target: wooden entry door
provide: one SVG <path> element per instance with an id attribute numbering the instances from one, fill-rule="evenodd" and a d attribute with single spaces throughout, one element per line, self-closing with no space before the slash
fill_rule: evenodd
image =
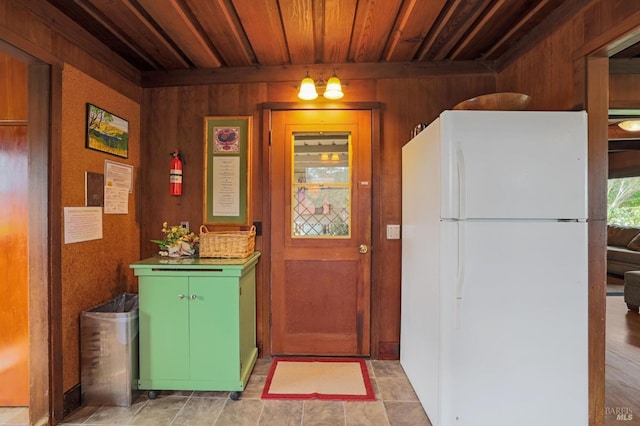
<path id="1" fill-rule="evenodd" d="M 271 313 L 272 353 L 294 355 L 370 355 L 370 253 L 371 231 L 371 158 L 372 124 L 371 110 L 306 110 L 301 111 L 273 111 L 272 116 L 271 166 L 271 216 L 272 220 Z"/>

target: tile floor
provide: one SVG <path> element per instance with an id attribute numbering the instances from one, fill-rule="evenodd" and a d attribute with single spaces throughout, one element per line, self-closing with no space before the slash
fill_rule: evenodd
<path id="1" fill-rule="evenodd" d="M 366 361 L 376 395 L 376 402 L 292 401 L 260 400 L 260 396 L 271 362 L 267 359 L 259 359 L 254 369 L 247 387 L 237 402 L 228 399 L 228 392 L 163 392 L 154 400 L 149 400 L 145 393 L 130 407 L 90 406 L 82 407 L 64 419 L 62 425 L 151 425 L 156 426 L 167 425 L 220 426 L 265 425 L 284 426 L 293 425 L 302 426 L 367 425 L 412 426 L 431 425 L 398 361 Z M 27 425 L 27 410 L 17 413 L 15 419 L 4 418 L 0 407 L 0 425 Z"/>

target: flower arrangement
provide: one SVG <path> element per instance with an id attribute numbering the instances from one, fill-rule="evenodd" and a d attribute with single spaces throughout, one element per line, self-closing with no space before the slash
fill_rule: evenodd
<path id="1" fill-rule="evenodd" d="M 162 231 L 165 237 L 161 240 L 150 240 L 159 245 L 160 250 L 159 253 L 162 256 L 169 256 L 173 257 L 186 256 L 191 256 L 197 254 L 199 243 L 199 238 L 195 233 L 191 232 L 179 225 L 173 225 L 169 226 L 167 222 L 164 221 Z"/>

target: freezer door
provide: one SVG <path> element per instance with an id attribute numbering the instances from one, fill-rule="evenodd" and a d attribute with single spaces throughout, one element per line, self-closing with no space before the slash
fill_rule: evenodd
<path id="1" fill-rule="evenodd" d="M 587 118 L 584 112 L 494 111 L 446 111 L 440 115 L 442 154 L 442 218 L 518 218 L 583 219 L 587 217 Z"/>
<path id="2" fill-rule="evenodd" d="M 474 426 L 547 425 L 580 426 L 588 424 L 588 400 L 587 229 L 585 223 L 534 222 L 529 223 L 507 222 L 462 222 L 447 224 L 458 228 L 460 265 L 451 265 L 459 279 L 443 281 L 443 326 L 442 393 L 441 425 Z"/>

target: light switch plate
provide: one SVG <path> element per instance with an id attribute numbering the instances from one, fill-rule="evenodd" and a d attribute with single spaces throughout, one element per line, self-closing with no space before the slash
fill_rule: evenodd
<path id="1" fill-rule="evenodd" d="M 189 222 L 187 221 L 181 221 L 180 223 L 181 227 L 185 229 L 187 231 L 191 230 L 190 229 L 189 226 Z"/>
<path id="2" fill-rule="evenodd" d="M 388 224 L 386 229 L 386 233 L 387 239 L 391 240 L 392 239 L 400 239 L 400 225 L 393 224 Z"/>

